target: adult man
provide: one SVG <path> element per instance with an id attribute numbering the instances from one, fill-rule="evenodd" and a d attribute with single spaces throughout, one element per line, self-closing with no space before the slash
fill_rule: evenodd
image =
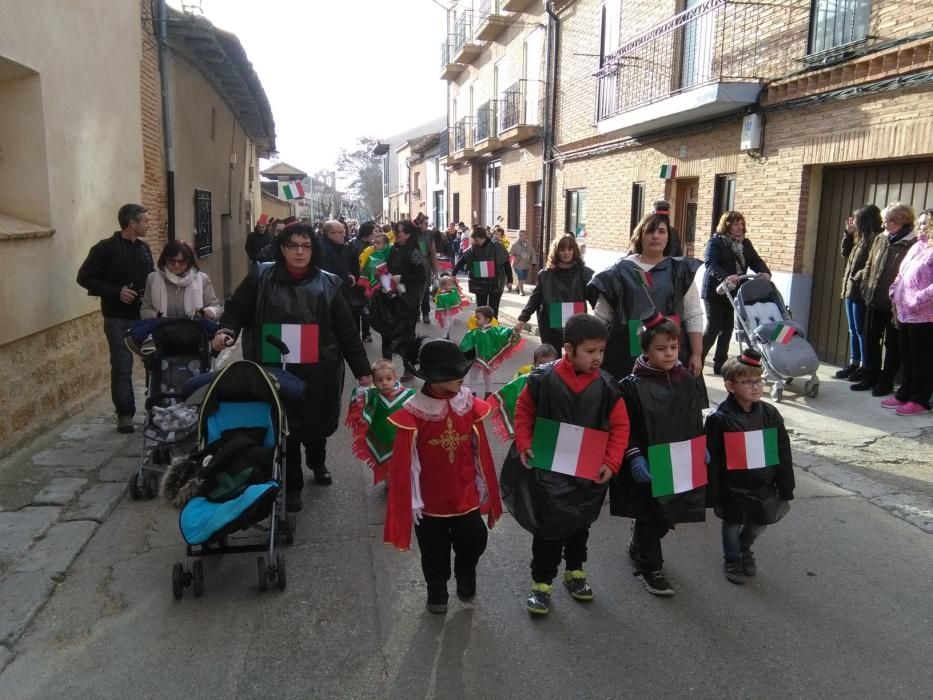
<path id="1" fill-rule="evenodd" d="M 240 284 L 227 304 L 212 346 L 218 351 L 232 342 L 242 329 L 251 328 L 258 343 L 249 349 L 246 359 L 278 366 L 278 354 L 265 337 L 278 329 L 292 333 L 300 347 L 289 347 L 287 370 L 306 382 L 306 396 L 300 406 L 289 407 L 289 435 L 286 442 L 287 510 L 294 512 L 302 509 L 303 474 L 301 468 L 301 445 L 305 446 L 306 460 L 317 484 L 329 485 L 333 479 L 326 465 L 326 442 L 339 424 L 345 360 L 362 386 L 371 384 L 369 362 L 341 288 L 341 279 L 319 268 L 322 244 L 309 225 L 296 223 L 286 227 L 277 240 L 275 263 L 247 276 Z M 342 233 L 344 225 L 333 221 Z"/>
<path id="2" fill-rule="evenodd" d="M 109 348 L 111 372 L 111 395 L 117 416 L 117 431 L 131 434 L 134 430 L 135 399 L 132 379 L 133 357 L 123 339 L 135 321 L 140 318 L 141 297 L 149 274 L 154 268 L 152 255 L 148 245 L 141 239 L 146 235 L 150 218 L 146 208 L 138 204 L 122 205 L 118 212 L 119 231 L 94 245 L 79 270 L 76 283 L 88 290 L 88 295 L 100 297 L 104 329 Z"/>
<path id="3" fill-rule="evenodd" d="M 273 261 L 274 256 L 274 235 L 272 227 L 274 226 L 275 220 L 270 221 L 266 214 L 262 214 L 257 222 L 255 229 L 246 236 L 245 249 L 248 257 L 252 263 Z"/>
<path id="4" fill-rule="evenodd" d="M 346 226 L 338 220 L 331 220 L 324 223 L 322 229 L 322 244 L 321 257 L 319 264 L 320 269 L 327 271 L 336 276 L 341 282 L 341 291 L 350 309 L 358 329 L 361 311 L 365 303 L 365 295 L 357 285 L 357 280 L 359 276 L 359 255 L 354 252 L 354 247 L 346 243 Z"/>

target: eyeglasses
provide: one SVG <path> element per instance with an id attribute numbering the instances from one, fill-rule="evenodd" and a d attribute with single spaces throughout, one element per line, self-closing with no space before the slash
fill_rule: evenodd
<path id="1" fill-rule="evenodd" d="M 751 379 L 745 380 L 737 381 L 733 382 L 744 387 L 750 388 L 763 386 L 764 380 L 760 378 L 758 379 Z"/>
<path id="2" fill-rule="evenodd" d="M 295 251 L 300 250 L 310 252 L 313 246 L 309 243 L 308 244 L 298 243 L 288 243 L 284 246 L 290 251 Z"/>
<path id="3" fill-rule="evenodd" d="M 178 265 L 187 265 L 188 261 L 184 258 L 174 258 L 166 260 L 169 264 Z"/>

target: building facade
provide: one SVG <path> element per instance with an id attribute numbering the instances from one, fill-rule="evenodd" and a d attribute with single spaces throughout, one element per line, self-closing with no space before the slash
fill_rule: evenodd
<path id="1" fill-rule="evenodd" d="M 406 200 L 405 193 L 410 190 L 408 166 L 405 160 L 411 156 L 410 149 L 405 147 L 408 141 L 423 137 L 427 134 L 443 132 L 447 119 L 443 116 L 396 135 L 379 139 L 373 152 L 374 156 L 382 159 L 383 182 L 383 222 L 393 222 L 407 217 L 411 210 L 410 202 Z M 400 148 L 404 157 L 400 165 L 399 156 Z"/>
<path id="2" fill-rule="evenodd" d="M 933 5 L 902 0 L 793 0 L 781 3 L 722 0 L 575 0 L 554 3 L 560 40 L 556 55 L 555 192 L 550 224 L 553 234 L 586 231 L 589 264 L 599 269 L 627 251 L 631 229 L 657 199 L 667 199 L 688 253 L 699 257 L 721 213 L 736 208 L 746 215 L 750 238 L 774 272 L 776 282 L 823 360 L 840 363 L 845 359 L 846 320 L 839 297 L 843 262 L 837 250 L 847 214 L 868 202 L 883 206 L 899 199 L 919 209 L 933 205 L 933 117 L 927 106 L 933 93 Z"/>

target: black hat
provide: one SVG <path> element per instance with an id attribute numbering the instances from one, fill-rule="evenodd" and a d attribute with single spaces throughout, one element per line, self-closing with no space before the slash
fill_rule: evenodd
<path id="1" fill-rule="evenodd" d="M 657 200 L 654 204 L 655 213 L 662 215 L 670 215 L 670 205 L 668 201 L 664 200 Z"/>
<path id="2" fill-rule="evenodd" d="M 471 359 L 466 358 L 458 345 L 448 340 L 427 338 L 421 339 L 415 355 L 416 359 L 411 368 L 416 375 L 427 383 L 439 383 L 462 379 L 469 371 L 473 363 Z"/>
<path id="3" fill-rule="evenodd" d="M 750 367 L 759 368 L 761 367 L 761 362 L 762 354 L 751 348 L 746 348 L 737 359 L 740 363 Z"/>
<path id="4" fill-rule="evenodd" d="M 651 329 L 667 320 L 661 313 L 654 309 L 641 319 L 644 327 L 647 331 Z"/>

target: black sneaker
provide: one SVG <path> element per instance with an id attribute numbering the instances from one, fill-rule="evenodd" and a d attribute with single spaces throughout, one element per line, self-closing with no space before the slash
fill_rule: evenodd
<path id="1" fill-rule="evenodd" d="M 314 483 L 321 485 L 328 485 L 332 484 L 332 475 L 324 465 L 317 467 L 312 467 L 311 469 L 314 475 Z"/>
<path id="2" fill-rule="evenodd" d="M 285 507 L 287 512 L 300 512 L 303 508 L 303 503 L 300 491 L 295 490 L 291 490 L 286 492 Z"/>
<path id="3" fill-rule="evenodd" d="M 595 597 L 592 589 L 588 584 L 586 574 L 581 570 L 569 570 L 565 571 L 563 581 L 574 599 L 581 601 L 590 601 Z"/>
<path id="4" fill-rule="evenodd" d="M 879 381 L 872 389 L 871 395 L 875 397 L 882 397 L 894 393 L 893 384 L 885 381 Z"/>
<path id="5" fill-rule="evenodd" d="M 874 384 L 870 377 L 866 377 L 860 381 L 851 385 L 849 388 L 853 391 L 867 391 L 872 389 Z"/>
<path id="6" fill-rule="evenodd" d="M 550 597 L 552 588 L 550 584 L 540 583 L 534 583 L 529 597 L 526 602 L 526 607 L 529 613 L 535 615 L 547 615 L 549 612 Z"/>
<path id="7" fill-rule="evenodd" d="M 859 367 L 858 365 L 849 363 L 845 366 L 834 374 L 834 377 L 838 379 L 846 379 L 852 375 Z"/>
<path id="8" fill-rule="evenodd" d="M 127 434 L 135 432 L 135 426 L 133 422 L 133 415 L 117 416 L 117 424 L 116 429 L 118 432 Z"/>
<path id="9" fill-rule="evenodd" d="M 670 584 L 661 571 L 644 572 L 640 571 L 636 571 L 635 576 L 641 580 L 646 589 L 655 596 L 674 596 L 674 591 Z"/>
<path id="10" fill-rule="evenodd" d="M 725 578 L 732 583 L 740 585 L 745 584 L 745 575 L 743 569 L 743 562 L 740 558 L 739 560 L 726 560 L 724 563 Z"/>
<path id="11" fill-rule="evenodd" d="M 724 363 L 715 363 L 714 361 L 713 368 L 713 374 L 716 375 L 721 375 L 722 371 L 722 367 Z"/>
<path id="12" fill-rule="evenodd" d="M 463 601 L 471 600 L 476 595 L 476 574 L 475 569 L 467 573 L 456 575 L 456 593 L 459 599 Z"/>
<path id="13" fill-rule="evenodd" d="M 427 611 L 433 614 L 446 614 L 448 607 L 446 601 L 442 602 L 438 601 L 433 601 L 429 598 L 426 604 Z"/>
<path id="14" fill-rule="evenodd" d="M 754 577 L 757 572 L 757 567 L 753 552 L 751 550 L 747 549 L 742 551 L 742 558 L 741 560 L 742 570 L 745 576 L 750 577 Z"/>
<path id="15" fill-rule="evenodd" d="M 868 375 L 864 367 L 859 367 L 851 373 L 847 378 L 849 382 L 859 382 L 865 379 Z"/>

